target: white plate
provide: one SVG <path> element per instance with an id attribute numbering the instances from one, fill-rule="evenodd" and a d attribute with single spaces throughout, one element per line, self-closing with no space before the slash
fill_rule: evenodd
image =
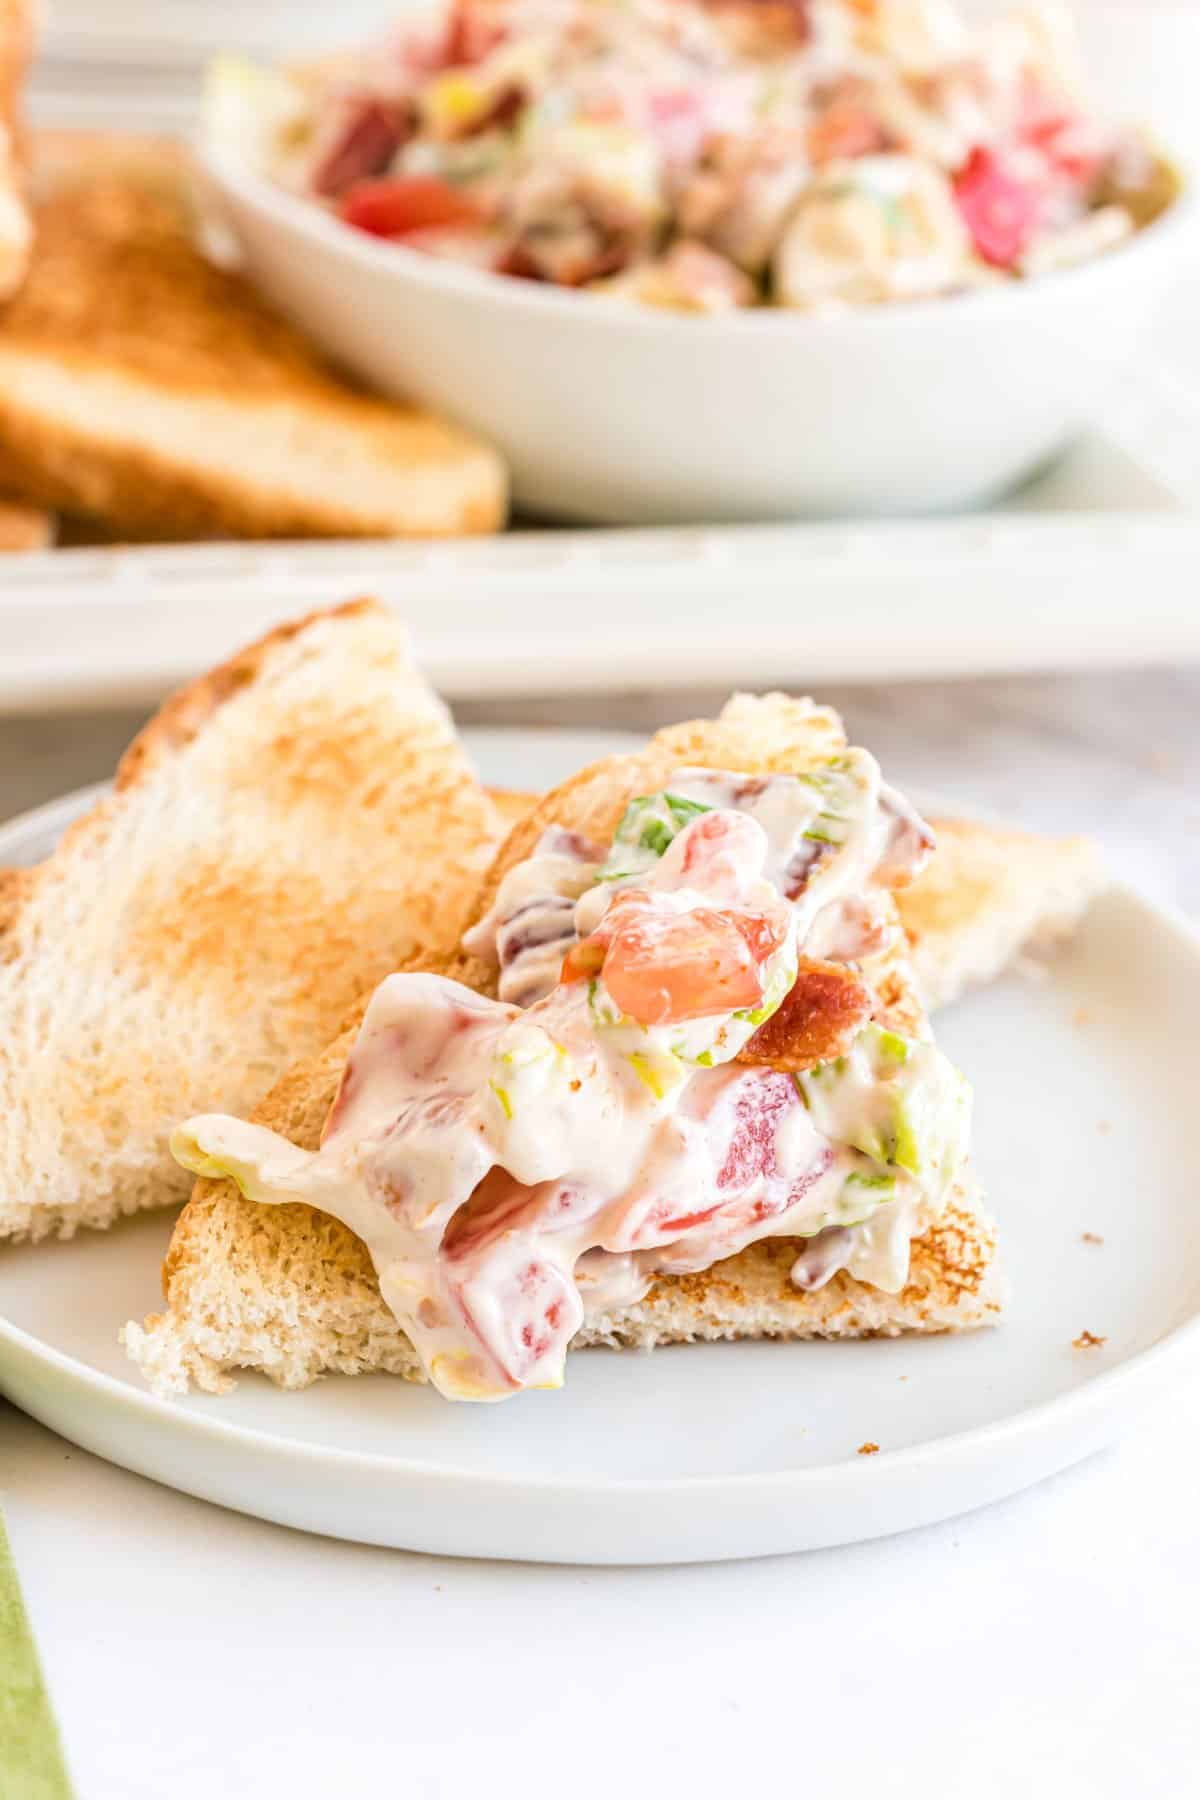
<path id="1" fill-rule="evenodd" d="M 179 1489 L 288 1525 L 371 1542 L 439 1552 L 534 1560 L 634 1563 L 738 1558 L 850 1541 L 918 1526 L 1006 1495 L 1091 1453 L 1200 1362 L 1200 1218 L 1194 1178 L 1194 1021 L 1200 1009 L 1200 951 L 1186 930 L 1133 894 L 1116 889 L 1095 905 L 1078 940 L 1043 984 L 1011 978 L 943 1017 L 941 1040 L 976 1083 L 978 1161 L 1000 1220 L 1014 1303 L 1001 1328 L 971 1337 L 826 1345 L 754 1344 L 676 1348 L 651 1355 L 587 1352 L 571 1360 L 567 1389 L 490 1408 L 455 1407 L 389 1378 L 330 1379 L 296 1396 L 247 1376 L 231 1397 L 164 1404 L 146 1393 L 116 1344 L 117 1326 L 153 1307 L 170 1218 L 149 1215 L 107 1235 L 0 1253 L 0 1388 L 20 1406 L 87 1449 Z M 525 735 L 494 743 L 483 765 L 492 779 L 533 785 L 609 745 L 571 734 L 537 751 Z M 0 863 L 41 855 L 75 803 L 64 803 L 0 832 Z M 1074 1350 L 1071 1341 L 1086 1329 L 1107 1340 L 1098 1349 Z"/>

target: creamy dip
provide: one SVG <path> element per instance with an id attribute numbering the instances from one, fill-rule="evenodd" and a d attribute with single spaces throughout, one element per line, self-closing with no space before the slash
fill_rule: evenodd
<path id="1" fill-rule="evenodd" d="M 861 750 L 829 757 L 800 776 L 758 776 L 680 769 L 661 793 L 634 799 L 607 848 L 554 828 L 507 875 L 466 945 L 498 969 L 498 1001 L 436 974 L 394 974 L 375 993 L 350 1056 L 319 1152 L 310 1155 L 263 1128 L 215 1115 L 193 1119 L 175 1136 L 175 1155 L 198 1174 L 229 1174 L 254 1201 L 305 1201 L 339 1218 L 367 1244 L 386 1300 L 438 1388 L 450 1398 L 501 1399 L 523 1388 L 560 1386 L 567 1347 L 586 1317 L 636 1302 L 660 1275 L 702 1270 L 767 1236 L 805 1239 L 792 1273 L 798 1287 L 817 1288 L 840 1268 L 891 1292 L 904 1285 L 911 1236 L 938 1208 L 964 1154 L 966 1086 L 931 1044 L 867 1024 L 844 1057 L 794 1074 L 733 1060 L 785 998 L 813 944 L 849 959 L 879 947 L 887 927 L 879 892 L 916 868 L 932 842 L 927 829 Z"/>

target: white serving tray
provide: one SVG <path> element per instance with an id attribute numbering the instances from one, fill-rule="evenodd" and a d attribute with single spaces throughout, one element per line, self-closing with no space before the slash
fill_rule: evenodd
<path id="1" fill-rule="evenodd" d="M 1200 406 L 1184 378 L 1142 369 L 1115 395 L 1104 426 L 1036 480 L 985 514 L 897 522 L 636 530 L 517 530 L 500 538 L 431 543 L 222 544 L 53 551 L 0 559 L 0 709 L 11 711 L 148 702 L 284 618 L 361 593 L 380 594 L 404 614 L 431 680 L 452 699 L 716 684 L 892 679 L 1172 661 L 1200 655 Z"/>

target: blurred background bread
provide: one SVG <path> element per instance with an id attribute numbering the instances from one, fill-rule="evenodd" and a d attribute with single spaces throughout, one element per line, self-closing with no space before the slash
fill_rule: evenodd
<path id="1" fill-rule="evenodd" d="M 500 461 L 487 447 L 424 411 L 371 398 L 345 381 L 234 272 L 216 267 L 200 250 L 183 152 L 153 136 L 129 140 L 58 134 L 34 146 L 36 243 L 26 281 L 0 316 L 0 488 L 18 500 L 91 518 L 112 536 L 138 538 L 446 535 L 496 529 L 505 517 L 505 478 Z"/>
<path id="2" fill-rule="evenodd" d="M 12 293 L 24 277 L 30 251 L 31 229 L 24 194 L 28 142 L 24 118 L 24 85 L 33 46 L 34 14 L 32 0 L 0 0 L 0 299 Z"/>
<path id="3" fill-rule="evenodd" d="M 64 1235 L 185 1196 L 190 1184 L 166 1151 L 172 1121 L 198 1107 L 253 1105 L 298 1055 L 323 1048 L 356 998 L 419 946 L 450 942 L 505 828 L 474 776 L 445 709 L 410 661 L 405 633 L 394 615 L 371 601 L 359 601 L 285 624 L 168 699 L 122 757 L 112 793 L 76 824 L 53 855 L 35 869 L 0 872 L 0 1240 Z"/>

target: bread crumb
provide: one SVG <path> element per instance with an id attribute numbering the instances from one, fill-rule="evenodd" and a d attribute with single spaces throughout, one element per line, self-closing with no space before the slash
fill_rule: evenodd
<path id="1" fill-rule="evenodd" d="M 1098 1129 L 1100 1133 L 1106 1135 L 1110 1133 L 1112 1129 L 1111 1121 L 1102 1118 L 1098 1125 Z"/>
<path id="2" fill-rule="evenodd" d="M 1105 1336 L 1095 1334 L 1088 1330 L 1084 1330 L 1073 1342 L 1072 1347 L 1077 1350 L 1084 1350 L 1103 1346 L 1107 1341 Z"/>
<path id="3" fill-rule="evenodd" d="M 1089 1009 L 1083 1006 L 1077 1006 L 1072 1013 L 1072 1022 L 1075 1026 L 1080 1027 L 1086 1026 L 1090 1021 L 1091 1017 L 1091 1013 Z"/>
<path id="4" fill-rule="evenodd" d="M 902 1382 L 908 1381 L 909 1377 L 908 1375 L 901 1375 L 898 1379 Z"/>
<path id="5" fill-rule="evenodd" d="M 1084 1231 L 1081 1235 L 1082 1242 L 1092 1245 L 1099 1246 L 1103 1245 L 1105 1240 L 1102 1235 L 1089 1231 Z"/>
<path id="6" fill-rule="evenodd" d="M 875 1454 L 879 1452 L 880 1447 L 877 1443 L 868 1440 L 859 1446 L 857 1454 L 861 1456 L 866 1456 Z"/>

